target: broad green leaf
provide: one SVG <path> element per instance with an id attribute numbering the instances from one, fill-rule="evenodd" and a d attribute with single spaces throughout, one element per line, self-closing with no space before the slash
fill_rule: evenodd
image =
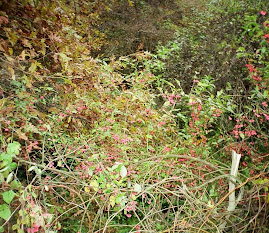
<path id="1" fill-rule="evenodd" d="M 12 154 L 2 153 L 1 153 L 0 157 L 0 161 L 10 161 L 11 163 L 12 159 Z"/>
<path id="2" fill-rule="evenodd" d="M 134 191 L 138 193 L 141 192 L 142 189 L 141 186 L 142 185 L 136 184 L 134 186 Z"/>
<path id="3" fill-rule="evenodd" d="M 127 175 L 127 170 L 125 166 L 123 164 L 121 167 L 120 174 L 122 178 L 126 177 Z"/>
<path id="4" fill-rule="evenodd" d="M 16 162 L 12 162 L 9 167 L 10 167 L 11 170 L 13 170 L 17 168 L 17 163 Z"/>
<path id="5" fill-rule="evenodd" d="M 19 154 L 20 146 L 21 146 L 20 143 L 19 143 L 15 141 L 13 143 L 9 143 L 8 145 L 7 152 L 9 155 L 15 155 L 13 154 L 17 155 Z"/>
<path id="6" fill-rule="evenodd" d="M 21 183 L 19 181 L 15 180 L 14 179 L 11 183 L 11 188 L 14 189 L 20 189 L 21 185 Z"/>
<path id="7" fill-rule="evenodd" d="M 265 48 L 267 47 L 262 47 L 261 52 L 261 53 L 265 53 L 267 49 Z"/>
<path id="8" fill-rule="evenodd" d="M 11 190 L 9 191 L 7 191 L 2 194 L 3 198 L 4 201 L 8 204 L 10 204 L 13 199 L 14 198 L 16 194 Z"/>
<path id="9" fill-rule="evenodd" d="M 97 180 L 97 181 L 99 184 L 104 181 L 105 181 L 105 176 L 102 174 L 100 174 L 100 176 Z"/>
<path id="10" fill-rule="evenodd" d="M 118 204 L 125 204 L 126 200 L 126 196 L 122 193 L 119 193 L 116 198 L 115 202 Z"/>
<path id="11" fill-rule="evenodd" d="M 4 219 L 4 220 L 8 220 L 11 215 L 11 212 L 8 205 L 7 204 L 4 204 L 0 205 L 0 217 Z"/>

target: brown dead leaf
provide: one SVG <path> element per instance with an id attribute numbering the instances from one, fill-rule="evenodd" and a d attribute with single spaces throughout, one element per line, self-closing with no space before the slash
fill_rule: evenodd
<path id="1" fill-rule="evenodd" d="M 8 18 L 4 17 L 5 16 L 0 16 L 0 27 L 3 23 L 6 24 L 9 22 Z"/>
<path id="2" fill-rule="evenodd" d="M 62 40 L 59 36 L 58 36 L 55 34 L 51 33 L 49 36 L 49 37 L 51 41 L 60 42 L 61 44 Z"/>
<path id="3" fill-rule="evenodd" d="M 27 47 L 31 49 L 32 47 L 31 43 L 28 41 L 30 40 L 28 40 L 24 38 L 22 39 L 21 40 L 24 47 Z"/>
<path id="4" fill-rule="evenodd" d="M 75 216 L 77 216 L 83 213 L 84 211 L 85 210 L 81 210 L 77 211 L 74 215 Z"/>
<path id="5" fill-rule="evenodd" d="M 23 50 L 19 56 L 19 59 L 23 61 L 24 61 L 27 54 L 26 55 L 25 50 Z"/>
<path id="6" fill-rule="evenodd" d="M 59 109 L 58 109 L 55 107 L 51 107 L 48 109 L 48 113 L 49 112 L 57 114 L 60 113 Z"/>
<path id="7" fill-rule="evenodd" d="M 24 133 L 19 129 L 17 130 L 16 131 L 16 132 L 19 138 L 26 141 L 28 140 L 28 138 L 25 133 Z"/>

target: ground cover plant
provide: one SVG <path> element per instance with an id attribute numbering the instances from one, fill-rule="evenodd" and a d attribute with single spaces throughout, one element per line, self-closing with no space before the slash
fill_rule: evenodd
<path id="1" fill-rule="evenodd" d="M 1 187 L 0 206 L 0 232 L 84 232 L 268 232 L 269 179 L 268 175 L 269 81 L 269 5 L 267 1 L 166 1 L 159 7 L 159 1 L 68 1 L 64 0 L 50 1 L 4 1 L 0 2 L 0 62 L 1 66 L 0 95 L 0 125 L 1 129 L 0 174 Z M 181 27 L 166 19 L 164 25 L 178 31 L 167 43 L 157 44 L 158 36 L 152 41 L 138 35 L 137 41 L 154 47 L 151 51 L 143 51 L 142 47 L 126 55 L 132 46 L 121 51 L 118 45 L 116 54 L 106 53 L 115 39 L 109 31 L 103 30 L 109 19 L 117 23 L 113 10 L 118 10 L 122 4 L 130 12 L 141 9 L 137 14 L 151 20 L 144 12 L 164 11 L 168 15 L 172 15 L 177 11 L 169 11 L 169 6 L 180 6 L 187 11 L 179 17 Z M 233 151 L 241 155 L 237 177 L 230 175 Z M 230 209 L 232 194 L 237 198 Z M 163 41 L 162 29 L 159 37 Z"/>

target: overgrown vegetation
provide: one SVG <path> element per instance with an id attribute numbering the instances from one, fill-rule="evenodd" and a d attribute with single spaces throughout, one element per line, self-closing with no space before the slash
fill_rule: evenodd
<path id="1" fill-rule="evenodd" d="M 268 232 L 269 179 L 268 175 L 269 81 L 269 3 L 265 1 L 240 0 L 234 1 L 210 1 L 202 3 L 203 7 L 188 9 L 187 14 L 175 15 L 187 6 L 181 1 L 119 1 L 68 1 L 64 0 L 50 1 L 4 1 L 0 3 L 0 25 L 1 29 L 0 54 L 1 73 L 0 92 L 0 117 L 1 135 L 0 169 L 1 185 L 0 214 L 0 232 L 210 232 Z M 232 150 L 242 155 L 234 190 L 229 190 Z M 234 191 L 236 196 L 235 210 L 228 211 L 229 197 Z M 164 34 L 166 29 L 171 33 L 176 30 L 174 37 L 167 40 Z M 124 31 L 119 17 L 126 19 Z M 138 31 L 150 28 L 144 35 Z M 135 14 L 139 15 L 141 21 L 135 21 Z M 127 27 L 136 24 L 135 31 Z M 109 27 L 112 22 L 118 30 Z M 167 42 L 158 45 L 158 40 Z M 159 11 L 164 14 L 156 16 Z M 175 23 L 179 18 L 180 24 Z"/>

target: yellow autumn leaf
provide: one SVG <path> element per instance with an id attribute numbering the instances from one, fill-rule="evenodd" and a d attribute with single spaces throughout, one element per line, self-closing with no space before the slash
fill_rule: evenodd
<path id="1" fill-rule="evenodd" d="M 5 103 L 7 98 L 2 98 L 4 99 L 0 99 L 0 110 L 4 105 Z"/>
<path id="2" fill-rule="evenodd" d="M 12 56 L 13 54 L 13 49 L 11 48 L 8 49 L 10 55 Z"/>
<path id="3" fill-rule="evenodd" d="M 10 66 L 7 67 L 7 68 L 11 75 L 13 80 L 15 80 L 15 74 L 14 69 Z"/>
<path id="4" fill-rule="evenodd" d="M 128 1 L 129 4 L 132 8 L 134 5 L 133 1 L 129 0 Z"/>
<path id="5" fill-rule="evenodd" d="M 115 196 L 110 196 L 110 197 L 109 201 L 111 206 L 114 207 L 115 205 L 115 200 L 116 200 Z"/>
<path id="6" fill-rule="evenodd" d="M 94 180 L 90 182 L 90 186 L 95 190 L 93 191 L 98 191 L 99 189 L 99 185 L 97 181 L 98 180 Z"/>
<path id="7" fill-rule="evenodd" d="M 68 123 L 70 123 L 71 119 L 71 116 L 69 116 L 67 122 Z"/>
<path id="8" fill-rule="evenodd" d="M 35 60 L 33 63 L 32 61 L 30 68 L 27 70 L 31 73 L 32 73 L 36 71 L 37 66 L 37 62 Z"/>

